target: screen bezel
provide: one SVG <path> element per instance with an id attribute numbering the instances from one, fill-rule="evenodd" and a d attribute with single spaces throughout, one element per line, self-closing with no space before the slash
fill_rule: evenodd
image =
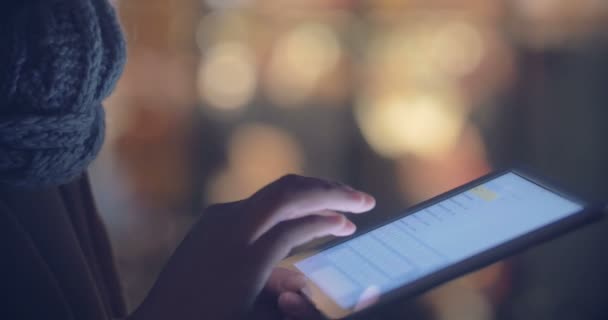
<path id="1" fill-rule="evenodd" d="M 587 223 L 591 222 L 601 217 L 601 208 L 592 205 L 578 198 L 547 182 L 547 180 L 520 168 L 493 172 L 447 192 L 420 203 L 409 208 L 402 213 L 367 230 L 345 239 L 331 243 L 317 250 L 301 253 L 284 260 L 281 265 L 292 270 L 299 271 L 294 264 L 303 259 L 367 233 L 461 193 L 508 173 L 513 173 L 541 187 L 582 206 L 581 210 L 540 228 L 456 263 L 447 266 L 421 278 L 381 295 L 380 300 L 372 305 L 375 307 L 387 303 L 399 297 L 407 297 L 419 294 L 457 277 L 488 265 L 534 245 L 538 244 L 565 232 Z M 308 289 L 305 293 L 311 301 L 324 316 L 330 319 L 343 319 L 350 316 L 361 315 L 374 308 L 365 308 L 361 310 L 343 309 L 328 296 L 313 282 L 307 278 Z"/>

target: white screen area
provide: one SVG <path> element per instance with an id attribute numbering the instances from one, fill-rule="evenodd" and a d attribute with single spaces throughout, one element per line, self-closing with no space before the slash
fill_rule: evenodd
<path id="1" fill-rule="evenodd" d="M 352 308 L 370 290 L 381 294 L 407 284 L 446 266 L 455 263 L 558 220 L 580 211 L 583 207 L 513 173 L 507 173 L 481 185 L 447 199 L 358 237 L 297 262 L 295 266 L 340 306 L 345 309 Z"/>

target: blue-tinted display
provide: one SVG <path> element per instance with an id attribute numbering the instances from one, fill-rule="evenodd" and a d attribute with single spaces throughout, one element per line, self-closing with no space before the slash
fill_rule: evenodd
<path id="1" fill-rule="evenodd" d="M 582 210 L 582 206 L 535 184 L 513 173 L 508 173 L 486 183 L 421 210 L 366 234 L 297 262 L 295 266 L 344 309 L 353 308 L 369 291 L 381 294 L 404 285 L 444 267 L 467 258 Z"/>

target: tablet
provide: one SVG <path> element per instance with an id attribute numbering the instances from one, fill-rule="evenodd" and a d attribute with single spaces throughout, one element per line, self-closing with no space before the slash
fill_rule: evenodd
<path id="1" fill-rule="evenodd" d="M 543 179 L 522 170 L 508 170 L 490 174 L 456 189 L 431 199 L 405 211 L 396 218 L 370 230 L 323 249 L 299 254 L 288 258 L 282 262 L 282 266 L 299 272 L 306 277 L 308 286 L 304 293 L 317 309 L 328 319 L 341 319 L 362 313 L 376 306 L 394 299 L 410 297 L 432 288 L 444 282 L 497 261 L 514 253 L 572 229 L 595 220 L 602 216 L 603 206 L 592 205 L 550 185 Z"/>

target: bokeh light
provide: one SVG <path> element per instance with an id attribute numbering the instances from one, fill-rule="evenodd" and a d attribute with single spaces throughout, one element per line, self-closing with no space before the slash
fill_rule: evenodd
<path id="1" fill-rule="evenodd" d="M 237 128 L 232 137 L 229 144 L 228 167 L 220 173 L 212 180 L 208 197 L 209 201 L 213 203 L 218 202 L 235 201 L 249 196 L 264 185 L 269 183 L 287 173 L 301 173 L 303 168 L 303 157 L 301 148 L 295 139 L 288 132 L 273 126 L 257 123 L 244 125 Z"/>
<path id="2" fill-rule="evenodd" d="M 381 34 L 376 35 L 366 51 L 366 55 L 369 71 L 374 77 L 369 85 L 377 87 L 381 86 L 399 90 L 406 89 L 412 86 L 423 87 L 432 87 L 448 85 L 454 86 L 459 79 L 472 73 L 479 67 L 482 60 L 487 53 L 482 33 L 479 27 L 467 20 L 444 17 L 427 17 L 412 20 Z"/>
<path id="3" fill-rule="evenodd" d="M 537 49 L 570 45 L 585 38 L 591 37 L 606 30 L 608 19 L 608 2 L 601 0 L 582 0 L 576 1 L 548 0 L 536 1 L 516 0 L 511 3 L 517 22 L 513 24 L 515 36 L 525 45 Z"/>
<path id="4" fill-rule="evenodd" d="M 438 94 L 424 93 L 419 92 L 409 95 L 389 95 L 373 99 L 363 99 L 355 111 L 356 118 L 365 138 L 376 151 L 384 156 L 393 158 L 407 154 L 413 154 L 421 156 L 430 156 L 440 154 L 450 148 L 456 141 L 464 124 L 464 115 L 457 99 L 448 95 L 442 96 Z"/>
<path id="5" fill-rule="evenodd" d="M 341 55 L 341 47 L 336 34 L 329 26 L 319 23 L 312 22 L 299 25 L 278 40 L 272 55 L 266 79 L 267 93 L 271 100 L 279 106 L 293 106 L 301 103 L 312 94 L 321 78 L 329 73 L 337 64 Z"/>
<path id="6" fill-rule="evenodd" d="M 416 155 L 407 155 L 396 160 L 396 172 L 399 179 L 400 190 L 403 195 L 415 202 L 419 202 L 456 187 L 487 173 L 491 170 L 488 164 L 485 148 L 482 139 L 478 130 L 470 124 L 466 124 L 449 149 L 444 150 L 443 154 L 429 157 L 420 157 Z"/>
<path id="7" fill-rule="evenodd" d="M 438 27 L 433 36 L 431 53 L 436 62 L 439 69 L 449 75 L 454 76 L 464 76 L 474 71 L 479 65 L 484 54 L 484 45 L 482 37 L 478 29 L 470 24 L 463 21 L 450 21 Z"/>
<path id="8" fill-rule="evenodd" d="M 255 93 L 257 78 L 257 74 L 255 60 L 253 53 L 246 45 L 236 42 L 221 43 L 211 48 L 201 62 L 198 77 L 198 86 L 200 96 L 209 104 L 214 107 L 222 109 L 236 109 L 245 105 L 251 100 Z"/>
<path id="9" fill-rule="evenodd" d="M 205 3 L 212 9 L 232 9 L 242 7 L 247 5 L 251 3 L 253 1 L 249 0 L 204 0 Z"/>

